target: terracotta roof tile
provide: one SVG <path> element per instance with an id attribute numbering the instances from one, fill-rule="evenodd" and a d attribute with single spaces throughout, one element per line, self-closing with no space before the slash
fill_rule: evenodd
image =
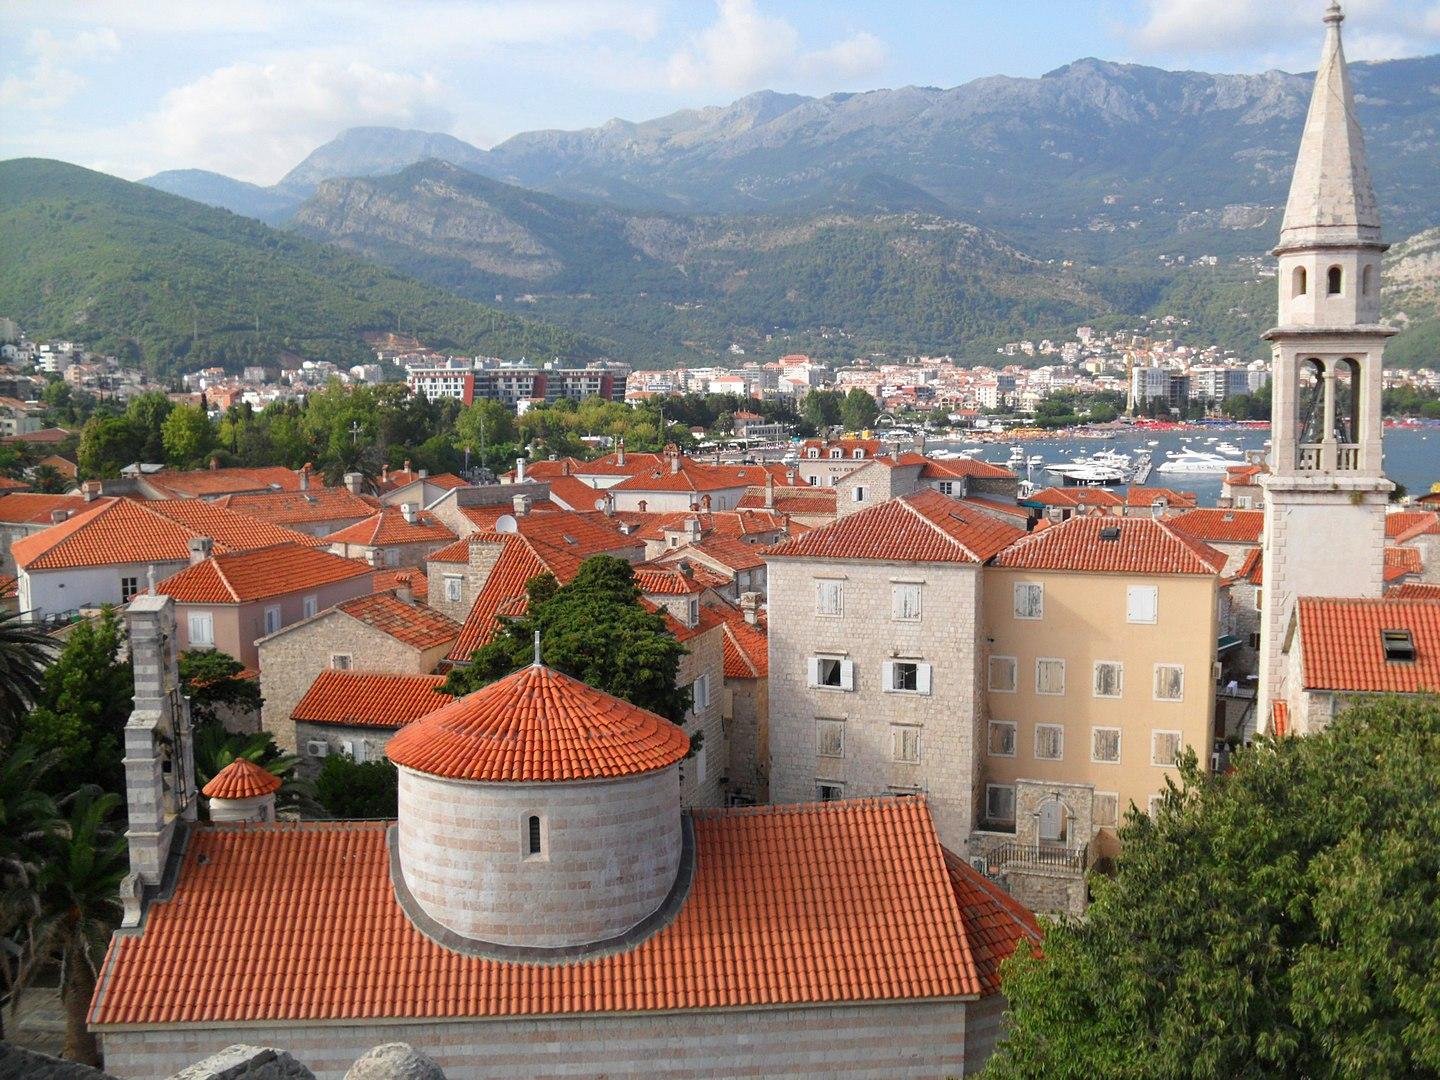
<path id="1" fill-rule="evenodd" d="M 250 468 L 223 468 L 182 471 L 163 470 L 146 474 L 141 478 L 152 487 L 170 493 L 175 496 L 201 497 L 246 492 L 258 492 L 270 490 L 299 490 L 301 482 L 297 472 L 279 466 Z"/>
<path id="2" fill-rule="evenodd" d="M 686 552 L 695 552 L 733 572 L 757 568 L 764 565 L 764 546 L 725 536 L 713 536 L 695 543 L 667 551 L 661 558 L 668 561 L 684 557 Z"/>
<path id="3" fill-rule="evenodd" d="M 210 536 L 217 552 L 241 551 L 286 543 L 314 545 L 314 538 L 197 500 L 142 502 L 129 499 L 106 499 L 93 502 L 90 508 L 66 521 L 15 542 L 11 550 L 17 564 L 28 571 L 67 569 L 125 563 L 188 561 L 190 538 Z"/>
<path id="4" fill-rule="evenodd" d="M 371 574 L 373 569 L 359 560 L 348 559 L 314 548 L 293 544 L 283 544 L 257 550 L 216 555 L 188 567 L 156 585 L 157 594 L 171 596 L 177 603 L 222 604 L 242 603 L 296 592 Z"/>
<path id="5" fill-rule="evenodd" d="M 926 466 L 921 471 L 920 476 L 929 479 L 945 479 L 962 477 L 1018 480 L 1018 475 L 1005 467 L 974 458 L 963 457 L 943 460 L 926 459 Z"/>
<path id="6" fill-rule="evenodd" d="M 428 579 L 424 571 L 418 567 L 401 568 L 376 571 L 372 576 L 372 591 L 379 593 L 392 591 L 401 586 L 408 586 L 414 599 L 421 602 L 428 598 Z"/>
<path id="7" fill-rule="evenodd" d="M 984 996 L 1000 992 L 1000 966 L 1023 942 L 1038 955 L 1042 934 L 1035 915 L 996 884 L 973 870 L 962 857 L 945 849 L 944 861 L 961 913 L 965 942 Z"/>
<path id="8" fill-rule="evenodd" d="M 401 470 L 388 471 L 379 486 L 382 491 L 391 492 L 421 480 L 428 484 L 447 490 L 471 486 L 466 480 L 452 473 L 444 473 L 422 476 L 418 470 Z"/>
<path id="9" fill-rule="evenodd" d="M 1408 582 L 1392 586 L 1386 590 L 1386 599 L 1435 600 L 1440 600 L 1440 583 L 1420 582 Z"/>
<path id="10" fill-rule="evenodd" d="M 1406 576 L 1422 574 L 1424 569 L 1422 552 L 1417 548 L 1398 546 L 1387 546 L 1384 551 L 1384 579 L 1388 584 Z"/>
<path id="11" fill-rule="evenodd" d="M 718 537 L 733 539 L 781 531 L 786 524 L 778 511 L 753 508 L 744 508 L 730 511 L 681 511 L 640 514 L 637 525 L 630 535 L 643 539 L 660 540 L 667 531 L 685 531 L 687 521 L 698 522 L 702 539 Z"/>
<path id="12" fill-rule="evenodd" d="M 636 584 L 642 594 L 651 595 L 699 595 L 708 588 L 725 586 L 729 581 L 701 567 L 691 567 L 691 573 L 687 574 L 677 565 L 639 564 L 634 569 Z"/>
<path id="13" fill-rule="evenodd" d="M 387 506 L 368 518 L 326 536 L 325 541 L 330 544 L 343 543 L 370 547 L 430 542 L 449 543 L 456 535 L 432 514 L 425 511 L 415 512 L 413 521 L 407 521 L 400 507 Z"/>
<path id="14" fill-rule="evenodd" d="M 837 494 L 835 490 L 805 486 L 787 489 L 775 489 L 772 508 L 776 513 L 793 514 L 835 514 L 837 506 Z M 766 509 L 766 494 L 746 492 L 736 505 L 742 509 Z"/>
<path id="15" fill-rule="evenodd" d="M 682 457 L 678 471 L 667 463 L 653 469 L 634 474 L 616 484 L 609 490 L 647 492 L 710 492 L 749 487 L 752 481 L 749 472 L 739 467 L 705 465 Z"/>
<path id="16" fill-rule="evenodd" d="M 74 515 L 91 508 L 94 503 L 87 503 L 83 497 L 78 495 L 56 495 L 20 492 L 16 492 L 0 498 L 0 522 L 11 524 L 52 524 L 52 515 L 57 510 L 65 510 Z"/>
<path id="17" fill-rule="evenodd" d="M 762 614 L 753 625 L 747 622 L 741 609 L 726 606 L 717 610 L 724 624 L 723 659 L 725 678 L 748 679 L 768 677 L 768 627 Z"/>
<path id="18" fill-rule="evenodd" d="M 502 548 L 480 593 L 476 596 L 458 637 L 447 656 L 449 661 L 466 662 L 474 651 L 492 640 L 498 626 L 497 618 L 502 607 L 518 597 L 524 597 L 526 583 L 536 576 L 547 572 L 547 566 L 535 553 L 533 547 L 518 536 L 501 536 L 484 542 L 501 544 Z M 517 614 L 512 608 L 508 613 Z"/>
<path id="19" fill-rule="evenodd" d="M 278 790 L 282 785 L 281 779 L 258 765 L 245 758 L 236 758 L 218 772 L 202 789 L 202 794 L 210 798 L 231 799 L 244 799 L 270 794 Z"/>
<path id="20" fill-rule="evenodd" d="M 1217 574 L 1225 563 L 1225 557 L 1207 545 L 1179 534 L 1168 523 L 1145 517 L 1084 516 L 1057 523 L 1019 539 L 996 557 L 996 566 L 1030 569 L 1140 574 Z M 1110 536 L 1113 529 L 1114 539 L 1102 539 L 1102 532 Z"/>
<path id="21" fill-rule="evenodd" d="M 1440 691 L 1440 601 L 1391 598 L 1377 599 L 1336 599 L 1301 597 L 1298 602 L 1298 624 L 1303 658 L 1303 680 L 1305 688 L 1362 692 L 1404 692 Z M 1385 630 L 1409 630 L 1416 654 L 1414 661 L 1386 660 L 1381 632 Z"/>
<path id="22" fill-rule="evenodd" d="M 199 827 L 191 837 L 172 898 L 153 903 L 141 932 L 114 937 L 88 1018 L 97 1025 L 525 1016 L 948 998 L 976 995 L 983 989 L 976 953 L 1002 952 L 993 927 L 970 932 L 929 813 L 922 800 L 908 798 L 694 812 L 696 876 L 676 919 L 633 948 L 597 958 L 555 965 L 490 960 L 444 949 L 411 925 L 394 899 L 383 821 Z M 997 917 L 982 904 L 967 902 L 986 922 Z"/>
<path id="23" fill-rule="evenodd" d="M 1171 509 L 1197 506 L 1198 497 L 1196 493 L 1161 487 L 1128 487 L 1125 493 L 1124 500 L 1127 508 L 1149 508 L 1158 500 L 1163 498 Z"/>
<path id="24" fill-rule="evenodd" d="M 375 512 L 376 500 L 355 494 L 346 489 L 313 486 L 306 490 L 235 494 L 219 497 L 212 503 L 260 520 L 287 526 L 342 520 L 348 518 L 364 519 Z"/>
<path id="25" fill-rule="evenodd" d="M 390 593 L 376 593 L 353 598 L 336 605 L 337 610 L 418 650 L 425 650 L 456 640 L 460 631 L 460 624 L 443 614 L 421 604 L 407 604 Z"/>
<path id="26" fill-rule="evenodd" d="M 291 718 L 297 721 L 382 728 L 399 728 L 455 701 L 455 697 L 439 692 L 446 676 L 436 675 L 376 673 L 351 670 L 327 670 L 319 674 L 301 699 L 292 709 Z"/>
<path id="27" fill-rule="evenodd" d="M 1116 508 L 1124 505 L 1124 500 L 1114 493 L 1103 488 L 1085 487 L 1064 488 L 1058 487 L 1050 487 L 1034 492 L 1027 501 L 1037 503 L 1044 506 L 1055 506 L 1067 508 L 1095 507 Z"/>
<path id="28" fill-rule="evenodd" d="M 768 549 L 767 558 L 797 557 L 918 562 L 984 562 L 1024 533 L 1016 528 L 929 489 L 883 503 Z"/>
<path id="29" fill-rule="evenodd" d="M 0 575 L 0 598 L 10 599 L 18 596 L 18 578 L 13 575 Z"/>
<path id="30" fill-rule="evenodd" d="M 386 754 L 398 765 L 441 777 L 488 782 L 554 782 L 639 774 L 675 764 L 689 751 L 689 737 L 672 722 L 542 665 L 531 665 L 460 699 L 402 730 L 387 746 Z"/>
<path id="31" fill-rule="evenodd" d="M 1385 532 L 1386 538 L 1398 543 L 1403 543 L 1423 535 L 1440 535 L 1440 513 L 1429 510 L 1419 511 L 1403 511 L 1387 514 L 1385 520 Z M 4 501 L 0 501 L 1 509 Z"/>
<path id="32" fill-rule="evenodd" d="M 1031 513 L 1030 509 L 1012 502 L 1007 502 L 982 496 L 968 495 L 958 501 L 963 505 L 973 507 L 984 512 L 1001 515 L 1014 523 L 1028 521 Z"/>
<path id="33" fill-rule="evenodd" d="M 1178 533 L 1193 539 L 1207 542 L 1259 544 L 1262 538 L 1264 522 L 1264 511 L 1257 510 L 1213 508 L 1191 509 L 1167 519 L 1167 524 Z"/>

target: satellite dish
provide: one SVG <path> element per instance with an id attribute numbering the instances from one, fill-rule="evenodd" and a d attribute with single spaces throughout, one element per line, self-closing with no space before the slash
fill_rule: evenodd
<path id="1" fill-rule="evenodd" d="M 606 506 L 606 499 L 603 497 L 596 500 L 594 504 L 595 510 L 603 512 Z"/>
<path id="2" fill-rule="evenodd" d="M 516 518 L 510 514 L 502 514 L 497 519 L 494 526 L 494 532 L 503 534 L 507 533 L 512 534 L 518 532 L 518 524 Z"/>

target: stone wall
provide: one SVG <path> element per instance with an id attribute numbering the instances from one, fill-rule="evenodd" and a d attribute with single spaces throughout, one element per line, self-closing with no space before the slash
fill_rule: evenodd
<path id="1" fill-rule="evenodd" d="M 709 704 L 689 714 L 681 725 L 688 734 L 703 733 L 701 743 L 704 759 L 703 778 L 699 750 L 680 764 L 682 802 L 686 806 L 717 807 L 725 804 L 727 769 L 730 759 L 726 727 L 723 720 L 724 679 L 723 650 L 723 629 L 717 626 L 684 641 L 688 653 L 682 657 L 677 674 L 677 686 L 690 686 L 702 674 L 708 675 Z"/>
<path id="2" fill-rule="evenodd" d="M 399 853 L 405 881 L 416 903 L 435 921 L 466 939 L 536 948 L 562 947 L 607 940 L 629 930 L 660 907 L 677 880 L 683 843 L 676 767 L 631 777 L 591 782 L 506 784 L 450 781 L 401 767 L 399 787 Z M 528 818 L 541 818 L 542 851 L 532 856 L 527 849 Z"/>
<path id="3" fill-rule="evenodd" d="M 294 721 L 295 736 L 300 756 L 299 770 L 302 776 L 312 777 L 318 774 L 326 755 L 345 753 L 344 744 L 348 742 L 353 749 L 352 756 L 358 761 L 372 761 L 381 759 L 388 743 L 398 729 L 370 725 L 360 726 Z M 309 747 L 312 742 L 325 742 L 327 749 L 325 755 L 312 754 Z"/>
<path id="4" fill-rule="evenodd" d="M 296 1023 L 213 1025 L 101 1032 L 108 1071 L 124 1079 L 166 1077 L 200 1058 L 238 1042 L 282 1047 L 313 1071 L 320 1080 L 341 1080 L 354 1059 L 380 1041 L 401 1040 L 434 1059 L 452 1080 L 513 1080 L 517 1077 L 584 1076 L 621 1080 L 640 1078 L 708 1078 L 720 1076 L 820 1076 L 850 1080 L 939 1080 L 978 1073 L 987 1039 L 977 1039 L 975 1058 L 968 1060 L 966 1001 L 920 1001 L 891 1004 L 659 1012 L 577 1017 L 337 1024 Z"/>
<path id="5" fill-rule="evenodd" d="M 813 801 L 821 781 L 838 786 L 846 798 L 919 791 L 926 793 L 943 843 L 959 849 L 974 825 L 979 765 L 977 752 L 983 690 L 978 680 L 981 653 L 976 640 L 982 585 L 978 566 L 963 564 L 899 564 L 782 558 L 769 561 L 769 671 L 770 795 L 775 802 Z M 885 662 L 905 657 L 932 664 L 930 694 L 888 692 L 881 686 Z M 808 687 L 808 658 L 821 654 L 844 657 L 854 663 L 853 691 Z M 891 619 L 891 589 L 897 583 L 921 584 L 921 618 L 913 622 Z M 844 593 L 841 617 L 816 615 L 816 581 L 820 578 L 841 578 Z M 919 730 L 921 746 L 919 764 L 898 763 L 893 752 L 896 727 Z M 843 724 L 843 756 L 819 755 L 819 720 Z"/>
<path id="6" fill-rule="evenodd" d="M 729 761 L 728 771 L 730 792 L 757 804 L 769 804 L 769 707 L 767 679 L 727 679 L 725 685 L 725 708 L 728 727 Z"/>
<path id="7" fill-rule="evenodd" d="M 299 745 L 291 713 L 321 671 L 331 667 L 332 654 L 350 655 L 352 670 L 420 674 L 430 673 L 438 662 L 437 651 L 443 656 L 444 648 L 421 652 L 340 612 L 333 612 L 266 639 L 259 646 L 261 691 L 264 701 L 262 716 L 263 727 L 275 736 L 277 744 L 288 753 L 297 753 Z"/>

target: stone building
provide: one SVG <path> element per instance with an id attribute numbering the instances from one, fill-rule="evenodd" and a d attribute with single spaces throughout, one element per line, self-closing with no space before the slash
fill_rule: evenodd
<path id="1" fill-rule="evenodd" d="M 768 550 L 770 796 L 779 803 L 919 792 L 927 794 L 943 842 L 960 849 L 977 824 L 985 695 L 985 663 L 982 639 L 982 566 L 1024 533 L 930 489 L 884 503 Z"/>
<path id="2" fill-rule="evenodd" d="M 302 752 L 292 717 L 295 708 L 322 672 L 332 670 L 431 675 L 458 637 L 460 626 L 441 613 L 416 603 L 402 593 L 378 593 L 360 596 L 317 613 L 257 642 L 265 729 L 273 733 L 280 748 L 292 753 Z"/>
<path id="3" fill-rule="evenodd" d="M 329 669 L 320 672 L 290 712 L 297 746 L 305 772 L 316 771 L 330 754 L 343 754 L 358 762 L 379 760 L 394 731 L 454 701 L 452 697 L 440 691 L 447 677 L 439 675 Z"/>
<path id="4" fill-rule="evenodd" d="M 619 1078 L 700 1075 L 955 1077 L 978 1072 L 1000 1035 L 999 963 L 1017 947 L 1036 947 L 1040 934 L 1031 914 L 941 846 L 924 799 L 910 798 L 744 809 L 682 811 L 680 770 L 691 745 L 681 728 L 536 663 L 402 729 L 387 749 L 401 773 L 397 822 L 198 824 L 156 849 L 168 882 L 117 935 L 101 969 L 89 1015 L 111 1073 L 121 1077 L 161 1077 L 236 1043 L 281 1047 L 324 1080 L 338 1080 L 356 1057 L 378 1042 L 407 1042 L 458 1080 L 564 1073 Z M 162 778 L 131 777 L 132 829 Z"/>
<path id="5" fill-rule="evenodd" d="M 24 492 L 11 492 L 0 497 L 0 574 L 14 575 L 16 570 L 11 548 L 14 543 L 64 521 L 87 508 L 87 501 L 81 495 L 53 495 Z"/>
<path id="6" fill-rule="evenodd" d="M 741 596 L 738 608 L 727 604 L 715 607 L 723 621 L 724 691 L 722 701 L 722 718 L 725 722 L 729 755 L 729 802 L 744 805 L 770 802 L 769 783 L 770 760 L 769 741 L 768 645 L 767 624 L 758 594 L 746 593 Z"/>
<path id="7" fill-rule="evenodd" d="M 387 506 L 360 522 L 325 537 L 331 552 L 345 557 L 363 560 L 375 567 L 402 567 L 423 565 L 428 556 L 455 541 L 456 534 L 431 513 L 419 509 L 412 503 L 407 502 L 396 506 Z"/>
<path id="8" fill-rule="evenodd" d="M 1261 724 L 1269 724 L 1271 703 L 1283 700 L 1284 643 L 1299 597 L 1379 597 L 1383 594 L 1385 510 L 1393 485 L 1384 477 L 1382 455 L 1383 354 L 1386 340 L 1397 331 L 1381 322 L 1381 224 L 1341 41 L 1342 10 L 1333 3 L 1324 16 L 1327 32 L 1275 254 L 1278 259 L 1278 322 L 1264 336 L 1272 345 L 1272 408 L 1270 472 L 1258 478 L 1264 492 L 1264 569 L 1259 683 Z"/>

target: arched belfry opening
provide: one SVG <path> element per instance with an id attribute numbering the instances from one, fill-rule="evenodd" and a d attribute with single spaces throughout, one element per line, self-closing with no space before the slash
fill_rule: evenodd
<path id="1" fill-rule="evenodd" d="M 1306 268 L 1302 266 L 1296 266 L 1292 274 L 1292 288 L 1291 293 L 1293 299 L 1306 295 L 1308 290 L 1308 276 Z"/>
<path id="2" fill-rule="evenodd" d="M 1338 296 L 1343 294 L 1343 269 L 1338 265 L 1331 265 L 1327 272 L 1327 296 Z"/>

